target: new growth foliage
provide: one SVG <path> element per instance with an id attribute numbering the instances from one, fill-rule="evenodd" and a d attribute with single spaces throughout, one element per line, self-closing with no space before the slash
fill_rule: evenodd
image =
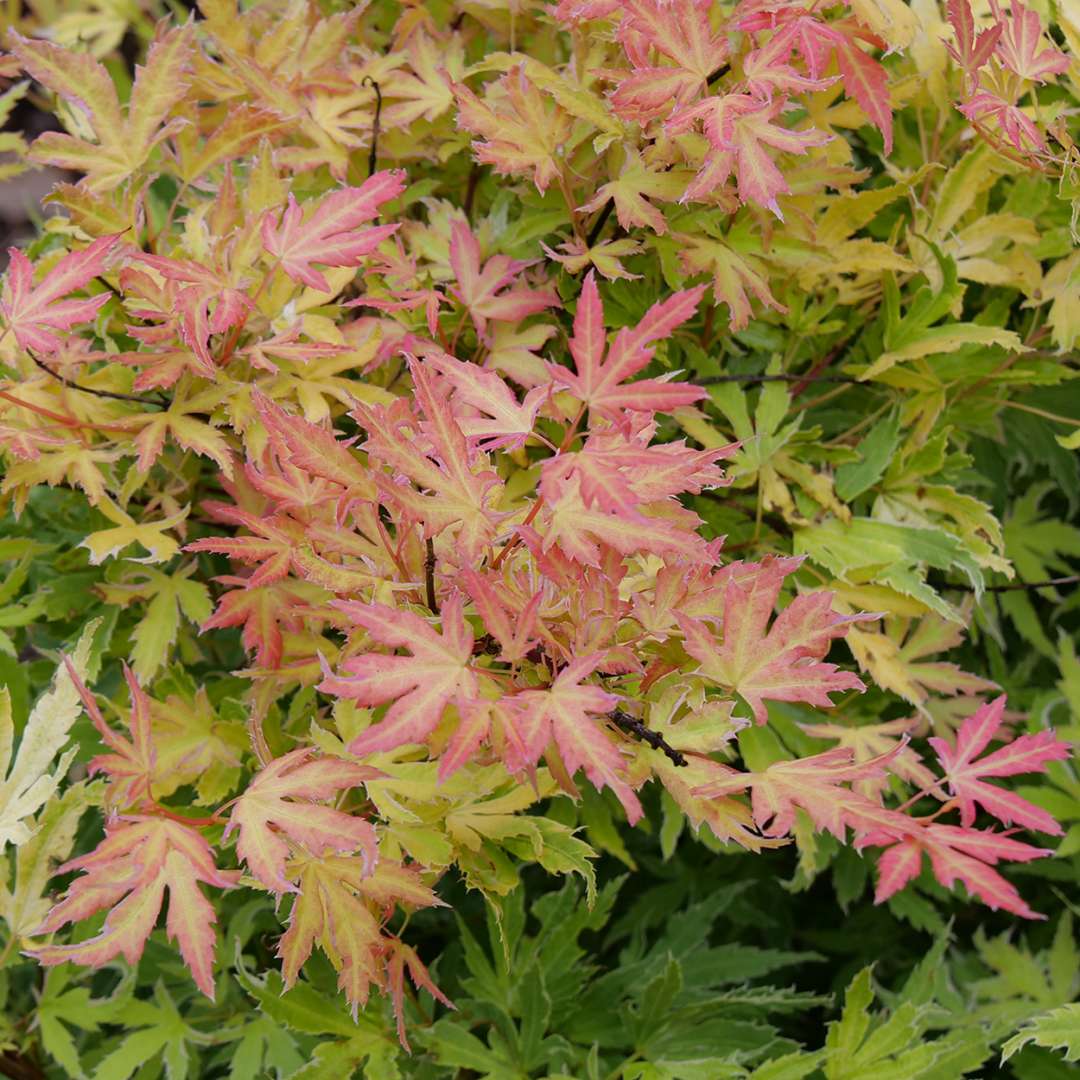
<path id="1" fill-rule="evenodd" d="M 221 891 L 247 889 L 277 904 L 282 987 L 294 987 L 313 949 L 323 951 L 355 1016 L 375 990 L 393 999 L 403 1043 L 405 978 L 450 1005 L 402 933 L 409 913 L 442 904 L 435 888 L 453 870 L 498 906 L 527 862 L 592 879 L 592 848 L 559 820 L 530 812 L 540 800 L 615 798 L 632 826 L 655 795 L 716 841 L 755 851 L 826 833 L 875 862 L 879 904 L 929 873 L 994 909 L 1040 918 L 1001 867 L 1052 855 L 1033 840 L 1063 832 L 1053 816 L 1000 781 L 1066 760 L 1070 746 L 1048 729 L 1019 734 L 992 682 L 924 658 L 956 645 L 966 613 L 942 594 L 944 573 L 980 592 L 987 574 L 1011 572 L 1000 527 L 985 503 L 953 486 L 964 452 L 949 441 L 965 401 L 993 414 L 1025 380 L 1060 381 L 1062 360 L 1034 346 L 1076 344 L 1075 267 L 1014 204 L 985 232 L 977 195 L 998 175 L 1052 175 L 1066 197 L 1078 166 L 1065 107 L 1078 70 L 1032 9 L 885 2 L 820 5 L 651 0 L 461 5 L 372 4 L 324 16 L 316 5 L 204 3 L 199 21 L 159 27 L 132 84 L 121 88 L 93 55 L 11 31 L 4 71 L 26 73 L 55 104 L 65 130 L 39 136 L 27 158 L 72 171 L 33 258 L 14 249 L 4 281 L 0 431 L 7 505 L 24 512 L 42 485 L 67 485 L 110 523 L 83 536 L 109 606 L 139 610 L 127 657 L 125 734 L 98 701 L 79 649 L 30 718 L 0 798 L 0 838 L 24 844 L 71 761 L 30 760 L 39 738 L 65 739 L 78 693 L 96 734 L 104 840 L 56 868 L 77 876 L 20 946 L 42 965 L 137 963 L 159 917 L 205 996 L 231 959 L 214 941 Z M 829 375 L 877 394 L 864 439 L 828 445 L 792 401 Z M 237 627 L 246 659 L 228 694 L 182 701 L 154 688 L 176 656 L 205 673 L 217 663 L 200 643 Z M 1005 283 L 1051 314 L 1023 338 L 996 312 L 963 320 L 964 289 Z M 918 711 L 899 719 L 860 715 L 856 697 L 874 680 Z M 726 541 L 705 507 L 757 492 L 741 538 Z M 771 336 L 782 327 L 792 343 L 752 374 L 739 364 Z M 795 709 L 806 733 L 787 740 L 769 734 L 776 704 Z M 765 381 L 755 400 L 716 356 Z M 1053 1014 L 1011 1043 L 1055 1038 Z M 918 159 L 924 111 L 933 116 L 932 157 Z M 1080 27 L 1062 15 L 1063 38 L 1075 45 Z"/>

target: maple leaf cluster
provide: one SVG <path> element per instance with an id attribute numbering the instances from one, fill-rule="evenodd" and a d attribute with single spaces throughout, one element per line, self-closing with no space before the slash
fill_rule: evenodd
<path id="1" fill-rule="evenodd" d="M 85 538 L 95 564 L 137 545 L 174 569 L 108 583 L 114 597 L 157 605 L 167 631 L 131 658 L 128 734 L 119 734 L 71 668 L 104 752 L 89 767 L 105 777 L 106 839 L 59 869 L 81 872 L 38 929 L 44 936 L 105 910 L 102 930 L 78 942 L 35 945 L 41 964 L 136 962 L 168 896 L 166 925 L 202 991 L 214 993 L 215 913 L 204 889 L 258 888 L 289 908 L 278 950 L 288 987 L 316 945 L 327 955 L 354 1010 L 376 989 L 392 997 L 401 1024 L 405 977 L 445 1001 L 396 927 L 397 912 L 440 905 L 434 884 L 451 865 L 496 894 L 526 834 L 544 864 L 542 830 L 482 837 L 450 803 L 470 786 L 512 801 L 510 819 L 541 798 L 608 790 L 633 825 L 655 784 L 693 824 L 750 851 L 786 843 L 805 822 L 877 857 L 879 902 L 930 869 L 939 883 L 1021 916 L 1038 916 L 995 866 L 1049 855 L 1013 831 L 1061 832 L 1052 817 L 992 779 L 1042 770 L 1068 750 L 1050 731 L 1013 736 L 1001 699 L 973 706 L 952 739 L 931 739 L 936 769 L 909 742 L 910 723 L 807 725 L 808 735 L 838 743 L 820 753 L 743 768 L 741 732 L 769 724 L 771 702 L 825 710 L 866 688 L 838 643 L 881 619 L 812 584 L 799 556 L 730 557 L 691 505 L 735 480 L 761 430 L 738 442 L 687 440 L 707 395 L 669 362 L 712 333 L 714 306 L 725 305 L 732 330 L 746 327 L 754 305 L 784 313 L 761 262 L 716 221 L 733 216 L 767 237 L 778 220 L 812 218 L 808 197 L 848 192 L 857 178 L 836 129 L 872 125 L 885 158 L 895 141 L 887 53 L 910 36 L 873 5 L 714 4 L 705 0 L 565 0 L 553 10 L 580 62 L 558 69 L 512 51 L 466 66 L 473 39 L 409 4 L 385 53 L 358 36 L 363 12 L 325 18 L 299 3 L 270 40 L 259 32 L 281 13 L 256 5 L 238 38 L 223 4 L 202 25 L 161 30 L 123 106 L 103 65 L 44 41 L 10 37 L 20 65 L 77 117 L 33 144 L 32 158 L 83 174 L 56 194 L 67 213 L 36 261 L 13 251 L 1 302 L 4 360 L 25 377 L 3 393 L 4 495 L 20 510 L 37 484 L 69 484 L 114 525 Z M 1021 3 L 980 30 L 965 2 L 949 2 L 967 119 L 1023 156 L 1047 144 L 1018 101 L 1068 63 Z M 206 633 L 236 627 L 249 660 L 246 732 L 237 740 L 202 699 L 187 731 L 182 705 L 151 696 L 184 616 Z M 417 159 L 460 152 L 499 175 L 531 182 L 562 243 L 503 242 L 507 222 L 410 175 Z M 670 265 L 680 287 L 627 311 L 599 278 L 622 281 L 646 237 L 680 243 L 695 228 Z M 802 521 L 779 476 L 809 471 L 791 456 L 774 466 L 768 498 Z M 290 694 L 302 723 L 268 736 L 268 719 Z M 609 208 L 627 236 L 600 242 Z M 874 257 L 855 291 L 881 287 Z M 692 203 L 710 216 L 700 230 L 685 222 Z M 581 159 L 591 159 L 590 184 L 574 186 Z M 926 683 L 949 675 L 910 666 Z M 832 508 L 829 482 L 812 488 Z"/>

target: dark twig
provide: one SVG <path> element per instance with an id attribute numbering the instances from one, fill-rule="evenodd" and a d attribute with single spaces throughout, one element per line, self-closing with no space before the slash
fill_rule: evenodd
<path id="1" fill-rule="evenodd" d="M 620 710 L 616 710 L 609 715 L 613 723 L 623 731 L 634 736 L 649 745 L 652 749 L 662 751 L 672 762 L 676 767 L 686 767 L 688 762 L 685 756 L 678 750 L 674 748 L 658 733 L 650 729 L 641 721 Z"/>
<path id="2" fill-rule="evenodd" d="M 8 1051 L 0 1056 L 0 1075 L 17 1080 L 45 1080 L 46 1074 L 31 1060 L 15 1051 Z"/>
<path id="3" fill-rule="evenodd" d="M 823 372 L 843 350 L 849 339 L 844 339 L 838 343 L 816 362 L 812 366 L 806 374 L 802 376 L 792 389 L 792 397 L 798 396 L 811 383 L 819 380 Z"/>
<path id="4" fill-rule="evenodd" d="M 696 384 L 704 386 L 725 383 L 788 382 L 800 384 L 794 392 L 800 392 L 804 385 L 813 382 L 825 382 L 856 385 L 863 385 L 859 379 L 846 376 L 814 375 L 809 373 L 805 375 L 785 374 L 729 374 L 705 377 L 695 380 Z"/>
<path id="5" fill-rule="evenodd" d="M 375 172 L 377 159 L 378 143 L 380 132 L 382 101 L 382 97 L 380 84 L 368 74 L 361 81 L 361 86 L 370 84 L 376 96 L 376 105 L 372 127 L 371 144 L 368 160 L 368 176 Z"/>
<path id="6" fill-rule="evenodd" d="M 102 398 L 119 400 L 155 406 L 162 409 L 168 409 L 172 401 L 161 398 L 149 398 L 144 396 L 104 390 L 84 386 L 70 380 L 52 368 L 35 355 L 32 351 L 26 350 L 35 365 L 67 388 Z"/>
<path id="7" fill-rule="evenodd" d="M 706 82 L 708 86 L 712 86 L 721 78 L 730 71 L 730 64 L 723 64 L 712 72 L 707 78 Z"/>
<path id="8" fill-rule="evenodd" d="M 586 238 L 586 246 L 591 249 L 597 241 L 611 213 L 614 206 L 613 200 L 609 199 L 599 212 Z"/>
<path id="9" fill-rule="evenodd" d="M 1036 590 L 1080 583 L 1080 574 L 1033 582 L 1017 582 L 984 586 L 982 591 L 993 593 L 1015 591 Z M 946 582 L 939 588 L 970 592 L 976 592 L 976 587 L 968 583 Z"/>
<path id="10" fill-rule="evenodd" d="M 462 208 L 469 223 L 472 224 L 472 213 L 475 196 L 480 177 L 480 168 L 478 164 L 474 162 L 471 166 L 468 177 L 465 195 L 463 201 Z"/>
<path id="11" fill-rule="evenodd" d="M 426 543 L 425 576 L 427 605 L 434 615 L 439 613 L 435 587 L 435 580 L 434 576 L 436 560 L 432 538 L 427 538 Z"/>

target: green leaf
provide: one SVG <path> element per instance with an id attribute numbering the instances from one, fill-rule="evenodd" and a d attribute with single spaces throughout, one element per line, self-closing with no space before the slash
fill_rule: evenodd
<path id="1" fill-rule="evenodd" d="M 67 741 L 68 732 L 82 711 L 81 701 L 66 667 L 61 664 L 57 667 L 51 688 L 36 703 L 24 728 L 17 752 L 12 759 L 12 748 L 15 734 L 9 693 L 6 688 L 0 689 L 0 851 L 8 842 L 18 846 L 28 841 L 37 827 L 26 820 L 43 806 L 56 790 L 75 755 L 74 748 L 63 754 L 52 775 L 47 772 L 57 753 Z M 70 660 L 80 677 L 86 678 L 92 641 L 100 621 L 96 620 L 85 626 Z"/>
<path id="2" fill-rule="evenodd" d="M 872 487 L 883 475 L 899 444 L 899 419 L 895 413 L 874 426 L 858 446 L 860 461 L 842 465 L 836 471 L 835 488 L 837 496 L 845 502 L 849 502 Z"/>
<path id="3" fill-rule="evenodd" d="M 1053 1010 L 1033 1019 L 1016 1034 L 1006 1041 L 1002 1048 L 1002 1064 L 1027 1045 L 1031 1044 L 1064 1052 L 1065 1061 L 1072 1062 L 1080 1060 L 1080 1003 L 1073 1003 Z"/>
<path id="4" fill-rule="evenodd" d="M 264 1012 L 277 1023 L 284 1024 L 293 1030 L 311 1034 L 334 1034 L 352 1037 L 358 1034 L 358 1026 L 375 1033 L 379 1031 L 371 1021 L 361 1016 L 355 1024 L 342 1008 L 338 999 L 323 996 L 307 983 L 299 982 L 285 993 L 280 974 L 271 970 L 262 980 L 247 972 L 238 956 L 235 969 L 237 981 L 258 1003 Z"/>

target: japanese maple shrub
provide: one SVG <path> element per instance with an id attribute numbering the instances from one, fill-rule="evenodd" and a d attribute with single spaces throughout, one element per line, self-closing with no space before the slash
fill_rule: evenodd
<path id="1" fill-rule="evenodd" d="M 223 899 L 242 891 L 275 915 L 282 986 L 295 986 L 314 951 L 323 952 L 355 1017 L 375 992 L 392 1000 L 404 1044 L 406 978 L 450 1009 L 406 928 L 409 912 L 441 905 L 440 880 L 452 872 L 499 910 L 526 863 L 593 881 L 592 860 L 616 801 L 630 826 L 657 800 L 721 850 L 760 851 L 827 833 L 875 863 L 878 904 L 925 877 L 1014 916 L 1040 918 L 1000 866 L 1046 858 L 1062 828 L 1044 807 L 999 781 L 1065 760 L 1070 747 L 1045 726 L 1020 733 L 993 681 L 925 657 L 954 647 L 970 614 L 947 589 L 1011 573 L 999 524 L 985 503 L 956 489 L 971 424 L 992 424 L 1029 381 L 1058 382 L 1080 327 L 1074 313 L 1021 326 L 1024 311 L 1064 302 L 1077 270 L 1067 239 L 1078 156 L 1069 134 L 1080 25 L 1062 14 L 1051 41 L 1036 9 L 870 0 L 823 4 L 659 0 L 335 5 L 202 1 L 197 21 L 159 24 L 131 80 L 119 60 L 12 30 L 2 63 L 12 101 L 29 92 L 53 102 L 62 127 L 32 141 L 26 160 L 65 170 L 41 239 L 11 254 L 2 296 L 0 431 L 7 507 L 32 514 L 45 485 L 74 488 L 90 524 L 67 543 L 100 605 L 84 633 L 65 623 L 49 644 L 64 654 L 52 688 L 29 717 L 0 800 L 0 838 L 61 862 L 66 888 L 11 929 L 10 944 L 43 965 L 137 963 L 159 919 L 206 997 L 242 954 L 214 930 Z M 860 397 L 871 435 L 820 442 L 821 380 Z M 979 231 L 994 182 L 1017 184 L 1003 230 Z M 963 282 L 1013 288 L 1010 301 L 965 313 Z M 1041 183 L 1049 193 L 1021 226 L 1018 199 Z M 96 842 L 75 827 L 87 807 L 105 832 Z M 11 700 L 1 698 L 4 756 L 12 741 Z M 878 713 L 856 702 L 873 679 Z M 582 833 L 572 799 L 590 807 Z"/>

